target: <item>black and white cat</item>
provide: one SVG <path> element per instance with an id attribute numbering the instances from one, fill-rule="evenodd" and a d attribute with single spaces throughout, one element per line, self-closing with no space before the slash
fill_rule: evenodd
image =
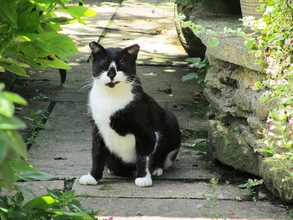
<path id="1" fill-rule="evenodd" d="M 161 107 L 148 95 L 144 92 L 139 79 L 136 74 L 136 61 L 140 46 L 136 44 L 123 49 L 119 48 L 105 48 L 95 42 L 91 42 L 89 45 L 91 49 L 93 58 L 92 73 L 94 81 L 89 98 L 89 107 L 92 120 L 93 129 L 92 136 L 92 168 L 89 174 L 83 176 L 79 179 L 80 184 L 88 184 L 92 185 L 97 184 L 102 177 L 104 167 L 106 166 L 110 174 L 121 176 L 131 176 L 136 171 L 135 185 L 144 187 L 152 185 L 152 176 L 159 176 L 163 174 L 163 169 L 166 169 L 172 165 L 177 155 L 181 141 L 181 135 L 176 117 L 168 110 Z"/>

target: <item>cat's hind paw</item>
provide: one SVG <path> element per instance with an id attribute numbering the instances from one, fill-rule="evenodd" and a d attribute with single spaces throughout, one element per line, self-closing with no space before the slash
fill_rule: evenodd
<path id="1" fill-rule="evenodd" d="M 152 176 L 162 176 L 163 172 L 163 169 L 161 168 L 156 168 L 156 169 L 152 171 Z"/>
<path id="2" fill-rule="evenodd" d="M 150 173 L 146 173 L 148 174 L 144 177 L 139 177 L 135 179 L 135 184 L 138 186 L 143 187 L 147 187 L 152 185 L 152 179 Z"/>
<path id="3" fill-rule="evenodd" d="M 82 185 L 94 185 L 98 184 L 98 183 L 95 178 L 91 175 L 89 174 L 85 174 L 87 175 L 83 175 L 79 180 L 79 183 Z"/>

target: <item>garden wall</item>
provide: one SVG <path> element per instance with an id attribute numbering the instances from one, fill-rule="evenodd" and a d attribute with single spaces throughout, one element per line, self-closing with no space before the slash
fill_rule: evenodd
<path id="1" fill-rule="evenodd" d="M 209 121 L 209 135 L 210 143 L 209 155 L 213 158 L 218 160 L 224 164 L 230 165 L 238 170 L 250 173 L 261 177 L 264 181 L 269 190 L 286 202 L 293 202 L 293 181 L 282 181 L 285 177 L 284 173 L 270 170 L 272 165 L 264 162 L 264 158 L 259 151 L 259 146 L 258 141 L 261 137 L 260 133 L 267 125 L 266 121 L 269 111 L 274 105 L 274 103 L 263 103 L 259 99 L 263 92 L 255 87 L 255 84 L 262 78 L 264 73 L 261 72 L 261 66 L 255 64 L 255 58 L 244 46 L 244 39 L 234 36 L 227 38 L 221 38 L 219 46 L 211 48 L 207 46 L 205 54 L 211 66 L 206 76 L 205 83 L 204 94 L 206 98 L 215 112 L 215 118 Z M 226 27 L 230 27 L 235 29 L 241 26 L 239 19 L 241 15 L 229 15 L 217 14 L 205 11 L 200 7 L 194 6 L 189 18 L 195 23 L 216 31 L 221 31 Z M 198 37 L 204 45 L 208 45 L 208 35 L 203 33 Z"/>

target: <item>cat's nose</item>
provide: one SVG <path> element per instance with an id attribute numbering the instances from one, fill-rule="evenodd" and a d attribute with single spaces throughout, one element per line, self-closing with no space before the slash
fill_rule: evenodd
<path id="1" fill-rule="evenodd" d="M 115 68 L 110 68 L 107 74 L 107 75 L 111 80 L 112 81 L 113 81 L 116 75 L 116 71 Z"/>

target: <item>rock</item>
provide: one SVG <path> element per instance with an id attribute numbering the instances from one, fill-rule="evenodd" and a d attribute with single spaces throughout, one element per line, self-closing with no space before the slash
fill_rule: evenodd
<path id="1" fill-rule="evenodd" d="M 281 200 L 292 203 L 293 199 L 293 192 L 292 188 L 293 184 L 293 179 L 285 180 L 287 174 L 288 177 L 288 173 L 282 170 L 274 170 L 274 163 L 269 163 L 265 161 L 262 161 L 260 165 L 260 174 L 262 177 L 267 187 L 273 194 L 281 199 Z"/>
<path id="2" fill-rule="evenodd" d="M 256 138 L 250 133 L 248 127 L 236 121 L 229 126 L 225 125 L 219 121 L 215 120 L 210 120 L 210 125 L 209 136 L 211 143 L 209 151 L 209 155 L 213 158 L 219 160 L 221 163 L 229 165 L 240 171 L 251 173 L 255 175 L 260 175 L 260 166 L 261 158 L 258 154 L 254 152 L 254 148 L 250 145 L 255 145 Z"/>

